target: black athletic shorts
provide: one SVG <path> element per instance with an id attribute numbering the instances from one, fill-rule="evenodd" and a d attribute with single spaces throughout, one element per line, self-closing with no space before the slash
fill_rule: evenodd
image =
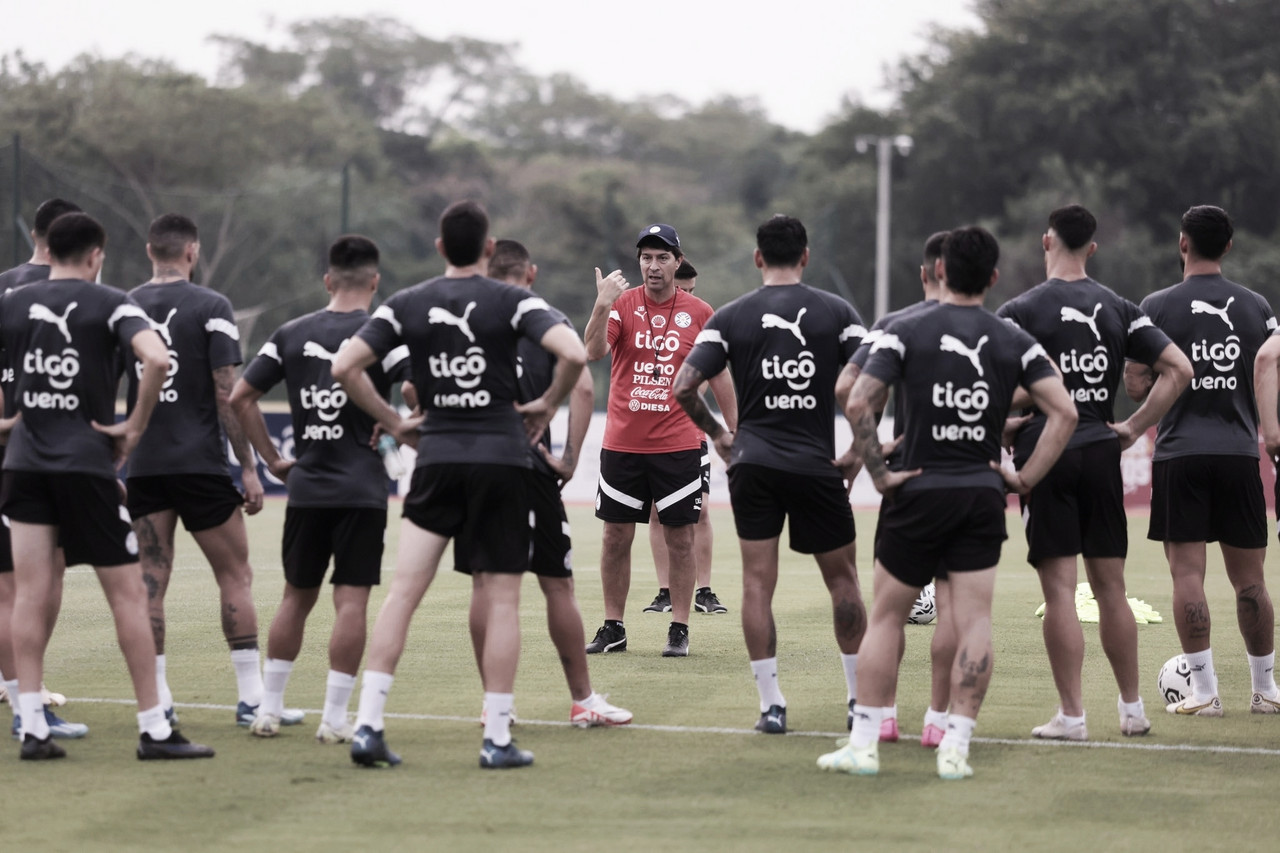
<path id="1" fill-rule="evenodd" d="M 466 567 L 470 572 L 521 573 L 529 569 L 532 514 L 528 493 L 529 470 L 513 466 L 477 463 L 444 463 L 417 467 L 413 473 L 408 496 L 404 500 L 403 516 L 420 528 L 454 539 L 455 568 Z"/>
<path id="2" fill-rule="evenodd" d="M 1082 555 L 1086 558 L 1124 558 L 1127 554 L 1127 523 L 1124 506 L 1123 483 L 1120 467 L 1120 448 L 1118 439 L 1097 442 L 1065 451 L 1047 475 L 1032 490 L 1029 495 L 1020 497 L 1028 546 L 1028 562 L 1035 565 L 1048 558 Z"/>
<path id="3" fill-rule="evenodd" d="M 702 491 L 706 494 L 710 494 L 711 488 L 711 473 L 710 454 L 708 442 L 704 440 L 701 445 L 701 457 Z"/>
<path id="4" fill-rule="evenodd" d="M 344 508 L 287 506 L 282 539 L 282 560 L 286 580 L 296 588 L 313 589 L 322 585 L 331 557 L 334 567 L 330 582 L 335 585 L 368 587 L 379 584 L 387 515 L 386 508 Z"/>
<path id="5" fill-rule="evenodd" d="M 0 516 L 0 574 L 12 572 L 13 568 L 11 544 L 11 540 L 9 530 L 9 520 L 7 516 Z"/>
<path id="6" fill-rule="evenodd" d="M 569 525 L 557 479 L 535 470 L 528 476 L 528 490 L 532 508 L 534 525 L 531 532 L 532 550 L 529 570 L 538 577 L 559 578 L 572 578 L 572 550 Z M 470 575 L 466 550 L 459 543 L 455 543 L 455 570 Z"/>
<path id="7" fill-rule="evenodd" d="M 87 564 L 97 567 L 124 565 L 138 562 L 138 545 L 128 510 L 122 503 L 117 481 L 111 478 L 75 473 L 43 473 L 20 471 L 5 471 L 0 486 L 0 510 L 9 520 L 31 524 L 56 526 L 58 530 L 58 545 L 65 550 L 66 565 Z"/>
<path id="8" fill-rule="evenodd" d="M 156 512 L 175 509 L 187 532 L 197 532 L 217 527 L 226 522 L 245 501 L 228 475 L 204 474 L 175 474 L 131 477 L 126 480 L 128 508 L 132 516 L 139 519 Z"/>
<path id="9" fill-rule="evenodd" d="M 1151 510 L 1148 539 L 1164 542 L 1219 542 L 1236 548 L 1265 548 L 1267 543 L 1267 527 L 1265 503 L 1258 458 L 1238 455 L 1192 455 L 1153 462 Z"/>
<path id="10" fill-rule="evenodd" d="M 728 474 L 730 498 L 738 537 L 744 540 L 765 540 L 780 536 L 785 520 L 789 519 L 789 542 L 791 550 L 806 554 L 825 553 L 845 546 L 855 540 L 855 526 L 847 492 L 838 470 L 833 465 L 830 476 L 820 477 L 751 464 L 738 463 L 730 468 Z"/>
<path id="11" fill-rule="evenodd" d="M 670 526 L 680 526 L 697 523 L 701 513 L 703 497 L 702 451 L 697 449 L 653 454 L 626 453 L 606 449 L 601 451 L 601 461 L 596 504 L 596 517 L 604 521 L 622 523 L 648 523 L 651 503 L 656 506 L 660 524 Z"/>
<path id="12" fill-rule="evenodd" d="M 875 557 L 891 575 L 909 586 L 922 587 L 933 579 L 946 579 L 952 574 L 990 568 L 998 565 L 1003 541 L 1007 538 L 1004 494 L 992 487 L 927 489 L 896 494 L 881 503 L 875 546 Z"/>

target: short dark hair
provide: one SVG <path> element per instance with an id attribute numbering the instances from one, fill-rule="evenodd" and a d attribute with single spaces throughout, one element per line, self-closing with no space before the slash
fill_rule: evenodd
<path id="1" fill-rule="evenodd" d="M 637 259 L 644 249 L 655 249 L 671 253 L 675 258 L 683 260 L 684 255 L 682 249 L 677 246 L 673 246 L 656 236 L 650 236 L 640 240 L 637 244 Z"/>
<path id="2" fill-rule="evenodd" d="M 687 260 L 683 260 L 677 269 L 674 276 L 675 280 L 690 280 L 695 279 L 698 275 L 696 268 Z"/>
<path id="3" fill-rule="evenodd" d="M 357 234 L 346 234 L 337 238 L 328 251 L 329 280 L 332 285 L 341 289 L 367 286 L 371 277 L 376 275 L 380 256 L 378 247 L 371 239 Z"/>
<path id="4" fill-rule="evenodd" d="M 808 245 L 806 228 L 798 219 L 782 214 L 776 214 L 758 227 L 756 237 L 757 247 L 763 258 L 765 265 L 769 267 L 793 267 L 800 263 L 803 254 Z"/>
<path id="5" fill-rule="evenodd" d="M 449 205 L 442 214 L 439 221 L 439 230 L 446 260 L 453 266 L 462 267 L 473 265 L 481 258 L 488 235 L 490 222 L 487 212 L 479 202 L 472 200 L 463 200 Z"/>
<path id="6" fill-rule="evenodd" d="M 949 233 L 948 231 L 939 231 L 929 236 L 924 245 L 922 257 L 922 265 L 930 281 L 936 281 L 936 261 L 942 257 L 943 245 Z"/>
<path id="7" fill-rule="evenodd" d="M 496 241 L 494 253 L 489 262 L 489 277 L 505 281 L 518 277 L 523 277 L 526 273 L 531 260 L 530 254 L 525 246 L 518 241 L 506 239 Z"/>
<path id="8" fill-rule="evenodd" d="M 81 212 L 81 207 L 69 201 L 55 197 L 42 202 L 37 208 L 34 215 L 33 230 L 37 238 L 44 238 L 47 234 L 50 226 L 55 219 L 66 213 Z"/>
<path id="9" fill-rule="evenodd" d="M 1073 251 L 1083 248 L 1091 242 L 1097 227 L 1097 220 L 1084 206 L 1073 204 L 1053 210 L 1048 218 L 1049 228 L 1053 230 L 1069 250 Z"/>
<path id="10" fill-rule="evenodd" d="M 1181 218 L 1181 232 L 1187 236 L 1191 248 L 1196 255 L 1205 260 L 1216 261 L 1225 254 L 1234 232 L 1232 218 L 1223 208 L 1210 205 L 1191 206 Z"/>
<path id="11" fill-rule="evenodd" d="M 153 220 L 149 228 L 147 241 L 151 248 L 152 255 L 156 260 L 170 261 L 179 259 L 187 246 L 199 240 L 198 230 L 194 222 L 186 216 L 175 213 L 165 213 Z"/>
<path id="12" fill-rule="evenodd" d="M 95 248 L 104 250 L 107 240 L 106 231 L 99 222 L 87 214 L 77 211 L 64 214 L 58 217 L 50 224 L 47 234 L 48 251 L 53 260 L 60 263 L 77 263 Z"/>
<path id="13" fill-rule="evenodd" d="M 999 260 L 999 248 L 995 237 L 981 226 L 965 226 L 951 231 L 946 237 L 942 248 L 947 286 L 952 291 L 970 296 L 981 295 L 990 285 L 992 276 Z"/>

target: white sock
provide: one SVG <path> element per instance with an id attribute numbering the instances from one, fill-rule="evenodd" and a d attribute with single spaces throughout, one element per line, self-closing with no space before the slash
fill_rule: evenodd
<path id="1" fill-rule="evenodd" d="M 937 711 L 929 707 L 926 712 L 924 719 L 924 727 L 932 725 L 940 729 L 946 730 L 948 715 L 947 711 Z"/>
<path id="2" fill-rule="evenodd" d="M 1074 726 L 1083 725 L 1086 719 L 1084 714 L 1077 717 L 1067 715 L 1059 709 L 1059 714 L 1064 722 L 1069 726 Z"/>
<path id="3" fill-rule="evenodd" d="M 495 746 L 502 747 L 508 745 L 511 741 L 509 728 L 510 724 L 510 715 L 514 700 L 513 693 L 498 693 L 486 692 L 484 698 L 488 711 L 484 728 L 484 738 L 492 742 Z"/>
<path id="4" fill-rule="evenodd" d="M 42 693 L 38 691 L 33 693 L 18 693 L 18 707 L 21 711 L 22 735 L 30 734 L 41 740 L 48 738 L 50 734 L 48 722 L 45 717 Z"/>
<path id="5" fill-rule="evenodd" d="M 761 713 L 766 712 L 771 706 L 778 705 L 785 708 L 786 701 L 778 686 L 777 665 L 777 657 L 751 661 L 750 664 L 759 695 Z"/>
<path id="6" fill-rule="evenodd" d="M 5 679 L 3 683 L 7 694 L 9 703 L 13 710 L 15 716 L 20 715 L 20 708 L 17 697 L 19 696 L 18 680 L 15 678 L 11 680 Z"/>
<path id="7" fill-rule="evenodd" d="M 890 719 L 897 720 L 897 708 L 896 703 L 894 705 L 882 707 L 883 719 Z"/>
<path id="8" fill-rule="evenodd" d="M 269 657 L 264 661 L 262 678 L 264 686 L 263 698 L 260 712 L 277 716 L 281 716 L 284 708 L 284 694 L 294 663 L 293 661 L 273 659 Z"/>
<path id="9" fill-rule="evenodd" d="M 883 716 L 883 708 L 854 704 L 854 723 L 850 737 L 850 744 L 855 748 L 861 749 L 878 742 L 880 726 Z"/>
<path id="10" fill-rule="evenodd" d="M 1218 687 L 1211 649 L 1207 649 L 1201 652 L 1186 653 L 1185 657 L 1190 667 L 1190 671 L 1193 695 L 1198 698 L 1207 698 L 1218 695 Z"/>
<path id="11" fill-rule="evenodd" d="M 1133 703 L 1125 703 L 1121 697 L 1118 703 L 1121 716 L 1145 717 L 1145 712 L 1143 700 L 1140 696 L 1137 701 Z"/>
<path id="12" fill-rule="evenodd" d="M 255 707 L 261 703 L 264 688 L 260 665 L 260 656 L 258 648 L 251 649 L 231 650 L 230 657 L 235 670 L 239 697 L 239 701 Z"/>
<path id="13" fill-rule="evenodd" d="M 155 741 L 167 740 L 172 733 L 172 729 L 165 716 L 163 704 L 136 714 L 140 733 L 148 734 Z"/>
<path id="14" fill-rule="evenodd" d="M 356 676 L 329 669 L 326 685 L 326 695 L 322 720 L 332 728 L 337 729 L 347 725 L 347 712 L 350 697 L 356 683 Z"/>
<path id="15" fill-rule="evenodd" d="M 948 715 L 946 732 L 939 746 L 939 750 L 954 749 L 958 750 L 961 755 L 968 756 L 973 731 L 976 725 L 976 719 L 951 714 Z"/>
<path id="16" fill-rule="evenodd" d="M 1274 698 L 1278 690 L 1274 677 L 1274 664 L 1275 656 L 1274 652 L 1268 655 L 1259 657 L 1248 655 L 1253 691 L 1260 693 L 1267 698 Z"/>
<path id="17" fill-rule="evenodd" d="M 174 703 L 173 696 L 166 679 L 166 655 L 160 654 L 155 657 L 155 667 L 157 688 L 159 695 L 161 706 L 167 709 L 171 709 Z"/>
<path id="18" fill-rule="evenodd" d="M 356 723 L 357 727 L 368 725 L 376 731 L 382 731 L 385 727 L 383 716 L 388 695 L 394 676 L 387 673 L 365 670 L 360 697 Z"/>
<path id="19" fill-rule="evenodd" d="M 841 653 L 841 658 L 847 685 L 847 699 L 851 701 L 856 699 L 857 691 L 857 654 L 845 654 Z"/>

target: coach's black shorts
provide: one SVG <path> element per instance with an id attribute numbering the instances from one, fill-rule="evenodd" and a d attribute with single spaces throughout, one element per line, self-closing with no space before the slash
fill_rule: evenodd
<path id="1" fill-rule="evenodd" d="M 469 572 L 521 573 L 529 569 L 532 515 L 528 491 L 529 470 L 513 466 L 477 463 L 444 463 L 417 467 L 413 473 L 408 496 L 404 500 L 403 516 L 420 528 L 454 539 L 455 568 Z"/>
<path id="2" fill-rule="evenodd" d="M 569 524 L 556 478 L 534 470 L 528 476 L 528 489 L 534 522 L 531 534 L 532 550 L 529 570 L 538 577 L 559 578 L 572 578 L 572 550 Z M 455 542 L 455 570 L 470 575 L 466 550 Z"/>
<path id="3" fill-rule="evenodd" d="M 1267 527 L 1265 503 L 1258 458 L 1238 455 L 1192 455 L 1157 461 L 1152 465 L 1152 493 L 1148 539 L 1164 542 L 1218 542 L 1236 548 L 1265 548 L 1267 543 Z"/>
<path id="4" fill-rule="evenodd" d="M 1097 442 L 1065 451 L 1043 480 L 1033 488 L 1028 496 L 1020 497 L 1028 546 L 1028 562 L 1035 565 L 1046 559 L 1082 555 L 1086 558 L 1124 558 L 1127 554 L 1127 523 L 1124 506 L 1123 483 L 1120 467 L 1120 445 L 1117 439 Z"/>
<path id="5" fill-rule="evenodd" d="M 670 526 L 680 526 L 697 523 L 701 513 L 703 497 L 702 451 L 697 449 L 651 454 L 619 452 L 606 449 L 602 451 L 595 516 L 604 521 L 622 523 L 648 523 L 651 503 L 656 506 L 660 524 Z"/>
<path id="6" fill-rule="evenodd" d="M 838 470 L 832 467 L 830 476 L 803 474 L 758 465 L 737 463 L 728 471 L 729 491 L 737 535 L 744 540 L 765 540 L 780 536 L 785 520 L 789 520 L 789 543 L 792 550 L 806 554 L 825 553 L 845 546 L 855 540 L 855 525 L 847 493 Z"/>
<path id="7" fill-rule="evenodd" d="M 331 557 L 334 567 L 330 582 L 335 585 L 368 587 L 379 584 L 387 515 L 386 508 L 344 508 L 287 506 L 282 539 L 282 560 L 286 580 L 296 588 L 313 589 L 322 585 Z"/>
<path id="8" fill-rule="evenodd" d="M 711 488 L 711 472 L 710 455 L 708 442 L 704 440 L 701 444 L 701 462 L 702 490 L 704 494 L 710 494 Z"/>
<path id="9" fill-rule="evenodd" d="M 75 473 L 41 473 L 21 471 L 5 471 L 0 486 L 0 511 L 12 521 L 41 525 L 52 525 L 58 527 L 58 545 L 65 550 L 66 565 L 85 564 L 102 567 L 130 564 L 138 561 L 138 545 L 128 510 L 121 502 L 118 483 L 111 478 Z"/>
<path id="10" fill-rule="evenodd" d="M 1004 494 L 993 487 L 928 489 L 896 494 L 881 503 L 874 555 L 891 575 L 909 586 L 922 587 L 935 578 L 944 579 L 956 573 L 986 569 L 998 565 L 1003 541 L 1007 538 Z"/>
<path id="11" fill-rule="evenodd" d="M 167 510 L 175 510 L 187 531 L 194 533 L 216 527 L 226 522 L 245 501 L 229 476 L 213 474 L 173 474 L 132 477 L 127 478 L 127 503 L 131 515 L 136 518 Z"/>

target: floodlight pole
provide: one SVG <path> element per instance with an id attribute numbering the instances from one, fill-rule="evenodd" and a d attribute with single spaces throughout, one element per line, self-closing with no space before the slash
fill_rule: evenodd
<path id="1" fill-rule="evenodd" d="M 891 164 L 894 151 L 905 157 L 910 153 L 913 143 L 912 137 L 906 135 L 886 136 L 868 136 L 856 136 L 855 143 L 856 150 L 861 154 L 874 145 L 877 157 L 877 210 L 876 233 L 876 262 L 874 304 L 875 319 L 879 319 L 888 312 L 889 298 L 889 273 L 891 198 Z"/>

